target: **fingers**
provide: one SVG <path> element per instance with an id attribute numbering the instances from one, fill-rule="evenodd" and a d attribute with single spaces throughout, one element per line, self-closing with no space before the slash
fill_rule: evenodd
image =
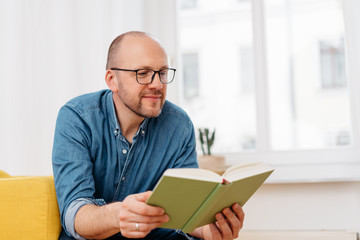
<path id="1" fill-rule="evenodd" d="M 219 223 L 221 227 L 221 231 L 223 231 L 223 235 L 226 237 L 230 236 L 229 235 L 229 229 L 231 232 L 231 234 L 233 238 L 237 238 L 240 230 L 243 226 L 245 215 L 243 210 L 238 203 L 236 203 L 231 206 L 232 210 L 231 212 L 230 208 L 225 208 L 222 213 L 224 214 L 225 218 L 222 218 L 226 221 L 225 222 L 223 221 L 219 222 Z"/>
<path id="2" fill-rule="evenodd" d="M 203 231 L 204 239 L 220 239 L 224 240 L 233 239 L 237 238 L 240 230 L 242 228 L 245 214 L 244 214 L 243 210 L 239 204 L 235 202 L 231 208 L 225 208 L 222 212 L 215 215 L 217 222 L 213 224 L 209 224 L 208 226 L 204 226 Z"/>
<path id="3" fill-rule="evenodd" d="M 215 223 L 211 223 L 213 224 L 209 224 L 210 231 L 211 233 L 211 237 L 209 238 L 205 238 L 206 240 L 209 239 L 214 240 L 223 239 L 222 236 L 222 234 L 219 229 Z M 205 233 L 204 235 L 206 235 Z"/>
<path id="4" fill-rule="evenodd" d="M 122 228 L 121 232 L 123 236 L 130 238 L 142 238 L 146 236 L 150 231 L 158 227 L 162 224 L 161 222 L 155 223 L 146 223 L 138 222 L 140 223 L 130 222 L 124 222 Z M 136 228 L 136 226 L 138 223 L 138 228 Z"/>
<path id="5" fill-rule="evenodd" d="M 234 239 L 233 235 L 233 231 L 231 227 L 231 225 L 229 225 L 228 221 L 227 221 L 222 213 L 219 213 L 215 215 L 218 225 L 218 227 L 221 233 L 222 237 L 222 239 L 226 240 L 230 239 Z M 223 211 L 227 212 L 226 209 Z M 228 207 L 227 210 L 229 210 Z M 228 212 L 227 214 L 229 215 Z"/>
<path id="6" fill-rule="evenodd" d="M 149 197 L 151 196 L 152 192 L 153 191 L 148 191 L 141 193 L 132 195 L 135 196 L 138 200 L 142 202 L 146 202 Z"/>
<path id="7" fill-rule="evenodd" d="M 151 206 L 145 203 L 146 201 L 150 196 L 152 192 L 151 191 L 147 191 L 147 192 L 131 195 L 124 199 L 123 203 L 123 207 L 136 214 L 143 215 L 152 216 L 156 216 L 165 214 L 165 210 L 159 207 Z"/>
<path id="8" fill-rule="evenodd" d="M 166 222 L 170 219 L 165 213 L 164 209 L 148 205 L 145 203 L 151 194 L 151 192 L 145 192 L 138 194 L 130 195 L 124 199 L 124 200 L 121 204 L 121 209 L 119 215 L 118 215 L 120 230 L 123 236 L 130 238 L 138 238 L 145 237 L 149 232 L 155 228 L 159 227 L 162 223 Z"/>
<path id="9" fill-rule="evenodd" d="M 245 218 L 245 214 L 241 206 L 237 203 L 233 204 L 232 208 L 234 212 L 237 216 L 240 221 L 240 227 L 239 231 L 243 226 L 244 218 Z"/>
<path id="10" fill-rule="evenodd" d="M 168 221 L 169 219 L 168 215 L 165 214 L 161 215 L 151 215 L 153 216 L 137 214 L 129 211 L 125 214 L 121 214 L 120 217 L 119 215 L 120 221 L 127 222 L 135 223 L 139 222 L 146 223 L 163 223 Z"/>

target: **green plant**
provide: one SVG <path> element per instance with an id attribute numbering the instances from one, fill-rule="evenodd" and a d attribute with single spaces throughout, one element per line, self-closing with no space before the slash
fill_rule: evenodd
<path id="1" fill-rule="evenodd" d="M 211 148 L 214 143 L 215 137 L 215 129 L 214 129 L 211 134 L 210 131 L 208 128 L 199 128 L 199 137 L 201 148 L 204 156 L 205 155 L 211 155 Z M 205 150 L 206 148 L 206 152 Z"/>

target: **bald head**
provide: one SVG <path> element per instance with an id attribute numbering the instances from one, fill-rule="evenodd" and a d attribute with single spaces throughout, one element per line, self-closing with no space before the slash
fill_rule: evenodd
<path id="1" fill-rule="evenodd" d="M 119 58 L 118 53 L 119 55 L 119 49 L 121 48 L 122 44 L 126 38 L 148 38 L 153 40 L 153 41 L 158 43 L 160 47 L 162 47 L 160 42 L 155 38 L 149 34 L 144 32 L 138 31 L 131 31 L 122 34 L 115 38 L 109 47 L 107 59 L 106 70 L 110 69 L 111 68 L 116 67 L 117 62 L 116 62 Z"/>
<path id="2" fill-rule="evenodd" d="M 143 32 L 128 32 L 117 37 L 110 46 L 109 50 L 105 80 L 110 89 L 113 93 L 113 99 L 118 112 L 127 113 L 136 117 L 145 118 L 158 117 L 165 102 L 167 85 L 162 82 L 160 71 L 169 68 L 167 55 L 164 49 L 157 39 Z M 140 80 L 150 76 L 152 81 L 148 84 L 140 84 L 138 78 L 138 70 L 149 70 L 144 72 L 152 73 L 150 70 L 155 71 L 152 76 L 148 75 L 140 75 Z"/>

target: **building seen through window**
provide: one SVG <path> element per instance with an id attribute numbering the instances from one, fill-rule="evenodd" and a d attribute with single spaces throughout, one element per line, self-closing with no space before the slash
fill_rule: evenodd
<path id="1" fill-rule="evenodd" d="M 180 9 L 179 25 L 180 29 L 180 46 L 182 51 L 184 99 L 182 106 L 190 115 L 196 128 L 207 127 L 216 129 L 216 137 L 214 152 L 234 152 L 245 149 L 254 149 L 256 145 L 256 136 L 255 101 L 253 88 L 254 82 L 253 75 L 252 38 L 251 5 L 249 0 L 240 2 L 227 0 L 223 1 L 207 1 L 199 0 L 196 9 Z M 197 54 L 193 53 L 195 49 Z"/>
<path id="2" fill-rule="evenodd" d="M 344 42 L 342 38 L 338 41 L 320 41 L 319 45 L 320 49 L 321 65 L 321 80 L 322 88 L 326 89 L 329 88 L 339 88 L 346 87 L 345 63 L 344 48 Z"/>
<path id="3" fill-rule="evenodd" d="M 226 0 L 222 1 L 210 0 L 197 0 L 195 8 L 180 7 L 179 12 L 179 32 L 183 66 L 183 100 L 181 104 L 191 117 L 196 128 L 203 127 L 216 128 L 217 136 L 214 152 L 240 152 L 246 150 L 256 150 L 257 146 L 257 100 L 256 89 L 267 86 L 267 106 L 260 110 L 268 113 L 269 146 L 272 150 L 317 149 L 352 145 L 349 97 L 347 89 L 345 69 L 344 34 L 341 6 L 338 0 L 265 0 L 264 5 L 263 18 L 265 22 L 265 34 L 264 42 L 266 51 L 262 55 L 265 59 L 267 72 L 263 74 L 265 79 L 255 80 L 255 74 L 259 67 L 259 59 L 254 58 L 253 18 L 252 0 Z M 189 1 L 181 0 L 181 4 Z"/>
<path id="4" fill-rule="evenodd" d="M 197 6 L 197 4 L 198 0 L 182 0 L 180 1 L 181 7 L 181 9 L 189 9 L 196 8 Z"/>
<path id="5" fill-rule="evenodd" d="M 187 53 L 182 55 L 183 65 L 183 82 L 184 88 L 183 86 L 185 100 L 190 100 L 199 95 L 199 58 L 198 53 Z"/>

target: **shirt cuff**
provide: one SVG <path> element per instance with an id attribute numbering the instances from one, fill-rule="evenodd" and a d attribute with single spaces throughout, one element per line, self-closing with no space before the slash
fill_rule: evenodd
<path id="1" fill-rule="evenodd" d="M 177 233 L 185 237 L 187 238 L 185 239 L 192 240 L 201 240 L 201 239 L 190 235 L 185 233 L 180 230 L 176 230 Z"/>
<path id="2" fill-rule="evenodd" d="M 70 203 L 65 215 L 65 231 L 70 235 L 76 239 L 79 240 L 86 240 L 86 239 L 82 237 L 77 233 L 76 232 L 74 227 L 75 217 L 79 209 L 83 206 L 89 204 L 95 205 L 99 206 L 104 205 L 107 203 L 102 199 L 95 199 L 83 198 L 79 198 Z"/>

